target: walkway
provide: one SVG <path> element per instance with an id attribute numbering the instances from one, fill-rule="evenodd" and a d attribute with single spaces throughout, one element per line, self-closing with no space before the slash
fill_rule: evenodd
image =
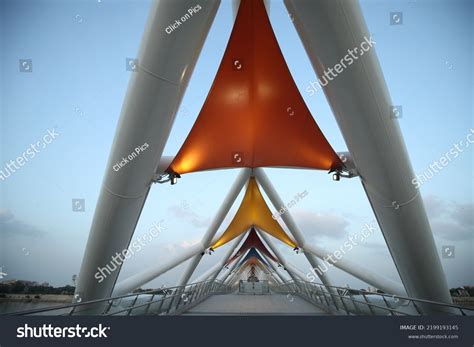
<path id="1" fill-rule="evenodd" d="M 206 300 L 187 311 L 182 314 L 187 315 L 277 315 L 327 315 L 328 313 L 301 298 L 297 296 L 272 293 L 266 295 L 238 294 L 235 292 L 230 294 L 225 294 L 213 295 Z"/>

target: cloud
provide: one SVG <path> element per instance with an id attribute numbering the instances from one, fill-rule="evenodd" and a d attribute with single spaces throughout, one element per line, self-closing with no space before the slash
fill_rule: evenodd
<path id="1" fill-rule="evenodd" d="M 439 217 L 445 214 L 446 212 L 446 205 L 439 197 L 432 195 L 428 195 L 424 200 L 425 208 L 427 212 L 428 216 Z"/>
<path id="2" fill-rule="evenodd" d="M 0 209 L 0 223 L 7 222 L 13 219 L 14 217 L 11 211 L 7 209 L 1 208 Z"/>
<path id="3" fill-rule="evenodd" d="M 183 250 L 193 246 L 199 243 L 201 241 L 198 239 L 186 239 L 176 243 L 172 242 L 170 243 L 162 244 L 162 247 L 167 251 L 173 253 L 179 253 L 183 251 Z"/>
<path id="4" fill-rule="evenodd" d="M 474 235 L 473 229 L 474 227 L 474 204 L 472 203 L 461 204 L 453 202 L 447 202 L 434 195 L 429 195 L 424 199 L 427 212 L 434 235 L 440 238 L 451 241 L 461 241 L 471 239 Z"/>
<path id="5" fill-rule="evenodd" d="M 184 240 L 180 242 L 180 246 L 183 248 L 188 248 L 193 246 L 199 243 L 201 241 L 197 239 L 193 239 L 195 240 Z"/>
<path id="6" fill-rule="evenodd" d="M 198 228 L 202 228 L 207 227 L 210 223 L 209 218 L 205 218 L 197 214 L 191 210 L 187 204 L 183 204 L 182 206 L 173 205 L 168 208 L 169 212 L 174 215 L 181 220 L 187 221 L 195 227 Z"/>
<path id="7" fill-rule="evenodd" d="M 349 223 L 346 219 L 336 214 L 327 212 L 317 213 L 308 210 L 300 209 L 294 211 L 293 214 L 297 224 L 305 235 L 312 236 L 319 238 L 324 237 L 334 239 L 341 239 L 347 235 L 346 229 Z"/>
<path id="8" fill-rule="evenodd" d="M 459 223 L 454 221 L 439 221 L 437 220 L 431 223 L 434 234 L 439 237 L 446 240 L 455 241 L 462 241 L 470 239 L 473 236 L 472 227 L 470 228 Z"/>
<path id="9" fill-rule="evenodd" d="M 384 252 L 388 252 L 388 247 L 385 245 L 387 244 L 375 242 L 366 241 L 361 243 L 362 246 L 373 250 L 376 251 Z"/>
<path id="10" fill-rule="evenodd" d="M 7 237 L 23 236 L 30 237 L 36 237 L 44 235 L 45 233 L 36 227 L 16 219 L 14 215 L 10 210 L 1 208 L 0 211 L 0 235 Z"/>

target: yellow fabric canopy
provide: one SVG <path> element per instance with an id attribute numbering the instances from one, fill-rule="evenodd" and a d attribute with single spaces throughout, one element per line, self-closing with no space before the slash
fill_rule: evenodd
<path id="1" fill-rule="evenodd" d="M 255 226 L 294 248 L 297 247 L 296 243 L 290 238 L 275 219 L 273 219 L 272 214 L 265 201 L 257 185 L 255 178 L 251 177 L 249 180 L 245 194 L 241 204 L 236 214 L 228 227 L 218 240 L 210 247 L 215 249 L 225 244 L 241 234 L 247 231 L 250 227 Z"/>

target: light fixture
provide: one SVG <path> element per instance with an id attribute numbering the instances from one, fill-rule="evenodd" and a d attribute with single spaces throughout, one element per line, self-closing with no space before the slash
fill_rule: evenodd
<path id="1" fill-rule="evenodd" d="M 180 178 L 181 178 L 180 174 L 173 172 L 163 172 L 165 173 L 155 174 L 153 177 L 152 182 L 161 184 L 169 182 L 173 185 L 177 183 L 179 177 Z"/>
<path id="2" fill-rule="evenodd" d="M 178 173 L 171 173 L 170 176 L 171 185 L 173 185 L 177 184 L 178 178 L 182 178 L 181 177 Z"/>
<path id="3" fill-rule="evenodd" d="M 337 172 L 333 174 L 333 181 L 340 181 L 340 178 L 341 176 L 339 172 Z"/>

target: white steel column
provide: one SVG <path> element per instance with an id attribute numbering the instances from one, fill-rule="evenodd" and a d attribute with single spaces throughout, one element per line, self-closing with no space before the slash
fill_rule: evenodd
<path id="1" fill-rule="evenodd" d="M 246 233 L 243 233 L 243 234 L 236 238 L 236 239 L 232 244 L 232 245 L 225 254 L 217 263 L 204 273 L 195 280 L 194 282 L 198 282 L 206 280 L 209 278 L 213 280 L 216 278 L 222 269 L 222 268 L 228 260 L 232 254 L 233 252 L 239 245 Z"/>
<path id="2" fill-rule="evenodd" d="M 287 268 L 298 277 L 302 280 L 305 281 L 307 281 L 308 280 L 303 272 L 300 271 L 300 270 L 290 263 L 286 263 Z"/>
<path id="3" fill-rule="evenodd" d="M 368 269 L 353 262 L 343 257 L 336 259 L 333 258 L 331 253 L 319 247 L 313 245 L 307 244 L 304 249 L 304 252 L 309 252 L 331 265 L 332 265 L 350 274 L 356 278 L 385 292 L 390 294 L 394 294 L 402 296 L 406 296 L 406 291 L 402 284 L 380 275 L 374 273 Z M 318 272 L 316 268 L 311 272 Z M 323 267 L 318 270 L 323 272 Z M 308 278 L 304 279 L 308 281 Z"/>
<path id="4" fill-rule="evenodd" d="M 260 237 L 264 240 L 266 244 L 271 250 L 275 255 L 276 257 L 284 267 L 287 272 L 290 276 L 296 283 L 297 280 L 295 276 L 296 276 L 287 266 L 286 260 L 284 258 L 282 254 L 278 249 L 276 246 L 274 246 L 272 242 L 265 232 L 257 228 L 255 228 L 255 229 Z"/>
<path id="5" fill-rule="evenodd" d="M 165 263 L 160 263 L 141 272 L 131 276 L 124 280 L 116 284 L 113 293 L 114 296 L 122 295 L 127 294 L 158 277 L 162 274 L 181 264 L 195 255 L 202 253 L 202 248 L 200 244 L 196 244 L 181 252 L 176 258 L 172 259 Z"/>
<path id="6" fill-rule="evenodd" d="M 243 254 L 241 255 L 235 259 L 233 264 L 230 268 L 228 272 L 223 276 L 222 280 L 223 284 L 233 272 L 237 266 L 240 260 L 244 256 Z"/>
<path id="7" fill-rule="evenodd" d="M 261 252 L 261 256 L 266 260 L 270 267 L 273 271 L 274 277 L 276 278 L 277 282 L 281 282 L 282 283 L 284 282 L 280 275 L 277 271 L 277 269 L 274 265 L 272 260 L 266 255 L 262 253 Z"/>
<path id="8" fill-rule="evenodd" d="M 201 258 L 204 251 L 209 244 L 205 245 L 202 240 L 201 242 L 184 251 L 175 258 L 164 264 L 157 264 L 118 283 L 114 291 L 114 295 L 119 295 L 128 293 L 144 284 L 149 282 L 169 270 L 179 265 L 192 257 L 197 257 Z M 232 187 L 229 193 L 209 229 L 210 230 L 216 226 L 216 231 L 223 219 L 250 175 L 250 169 L 242 169 Z M 212 238 L 215 234 L 212 234 L 208 237 Z"/>
<path id="9" fill-rule="evenodd" d="M 204 252 L 211 244 L 212 239 L 218 230 L 229 211 L 251 174 L 251 169 L 247 168 L 243 168 L 240 172 L 225 199 L 207 230 L 201 241 L 202 252 L 194 257 L 182 275 L 177 285 L 178 286 L 186 285 L 200 261 Z"/>
<path id="10" fill-rule="evenodd" d="M 228 281 L 223 283 L 226 284 L 230 286 L 235 282 L 234 279 L 242 273 L 243 269 L 244 268 L 240 267 L 235 272 L 231 274 L 227 280 Z"/>
<path id="11" fill-rule="evenodd" d="M 330 80 L 323 89 L 343 135 L 362 183 L 375 214 L 399 274 L 409 296 L 429 300 L 452 303 L 451 297 L 422 200 L 418 190 L 412 182 L 415 177 L 397 119 L 400 115 L 393 111 L 393 105 L 374 46 L 358 1 L 326 0 L 311 1 L 305 0 L 284 0 L 288 10 L 294 18 L 294 24 L 300 36 L 313 67 L 321 79 L 323 75 L 329 76 L 328 68 L 335 69 L 335 65 L 352 60 L 352 64 Z M 364 45 L 367 50 L 361 54 Z"/>
<path id="12" fill-rule="evenodd" d="M 253 170 L 253 171 L 258 183 L 259 183 L 265 192 L 277 211 L 286 206 L 283 202 L 273 186 L 265 172 L 262 168 L 257 168 Z M 306 241 L 303 235 L 300 231 L 293 218 L 289 210 L 288 210 L 280 216 L 284 222 L 293 236 L 299 247 L 304 249 Z M 305 253 L 304 254 L 310 264 L 314 268 L 318 268 L 320 264 L 319 260 L 311 254 Z M 317 274 L 323 284 L 327 286 L 331 285 L 325 273 Z"/>
<path id="13" fill-rule="evenodd" d="M 219 0 L 205 1 L 192 19 L 170 35 L 165 30 L 169 24 L 195 6 L 195 0 L 175 0 L 173 1 L 155 1 L 152 5 L 137 58 L 137 64 L 132 64 L 131 76 L 111 150 L 80 270 L 75 295 L 76 301 L 86 301 L 110 296 L 119 273 L 120 267 L 100 282 L 97 277 L 98 269 L 110 263 L 113 257 L 127 249 L 145 202 L 154 174 L 170 132 L 179 105 L 220 2 Z M 120 162 L 125 165 L 118 166 Z"/>

